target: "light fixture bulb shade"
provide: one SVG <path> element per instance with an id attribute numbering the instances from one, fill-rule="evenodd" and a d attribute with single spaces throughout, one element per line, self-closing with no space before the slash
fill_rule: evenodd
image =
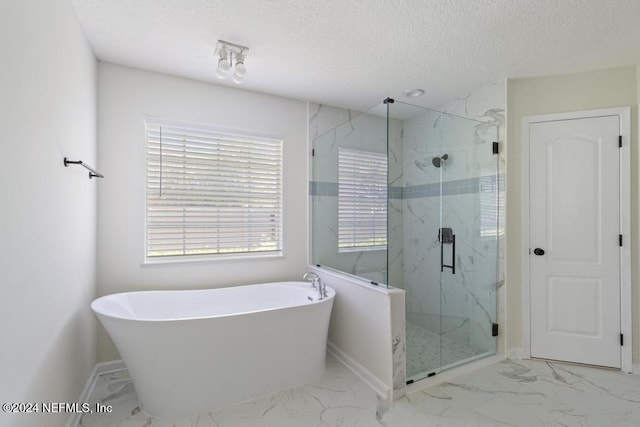
<path id="1" fill-rule="evenodd" d="M 219 67 L 216 71 L 216 76 L 220 79 L 224 79 L 226 77 L 227 73 L 222 71 Z"/>
<path id="2" fill-rule="evenodd" d="M 235 74 L 239 76 L 244 76 L 246 73 L 246 67 L 243 62 L 237 62 L 235 66 Z"/>
<path id="3" fill-rule="evenodd" d="M 232 79 L 234 83 L 238 84 L 242 83 L 243 79 L 243 76 L 236 73 L 235 72 L 232 78 Z"/>
<path id="4" fill-rule="evenodd" d="M 223 72 L 226 73 L 230 71 L 231 67 L 229 60 L 226 58 L 221 58 L 219 61 L 218 65 L 218 69 Z"/>

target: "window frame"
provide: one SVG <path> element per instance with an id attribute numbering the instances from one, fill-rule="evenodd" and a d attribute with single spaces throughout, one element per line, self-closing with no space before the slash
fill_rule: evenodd
<path id="1" fill-rule="evenodd" d="M 284 219 L 284 172 L 285 168 L 284 161 L 284 138 L 271 134 L 260 132 L 226 128 L 212 125 L 163 119 L 152 117 L 145 117 L 144 122 L 144 207 L 143 256 L 142 265 L 156 265 L 213 262 L 241 260 L 242 261 L 284 257 L 285 251 L 284 244 L 285 240 Z M 189 254 L 154 256 L 149 256 L 149 177 L 148 170 L 150 157 L 149 152 L 149 126 L 164 126 L 184 129 L 190 131 L 214 133 L 222 137 L 227 136 L 231 138 L 248 139 L 277 142 L 279 146 L 279 195 L 277 199 L 279 206 L 279 219 L 277 225 L 279 232 L 278 249 L 271 251 L 256 251 L 201 254 Z"/>

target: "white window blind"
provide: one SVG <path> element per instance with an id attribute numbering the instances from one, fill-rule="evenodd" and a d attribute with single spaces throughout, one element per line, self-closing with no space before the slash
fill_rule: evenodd
<path id="1" fill-rule="evenodd" d="M 282 250 L 282 140 L 227 133 L 216 130 L 146 121 L 147 148 L 146 229 L 146 259 L 157 259 L 162 257 L 280 254 Z"/>
<path id="2" fill-rule="evenodd" d="M 379 249 L 385 249 L 387 242 L 387 157 L 383 154 L 339 148 L 338 159 L 338 222 L 339 252 Z"/>
<path id="3" fill-rule="evenodd" d="M 480 233 L 481 237 L 494 238 L 498 237 L 502 234 L 499 231 L 499 212 L 504 212 L 504 197 L 500 197 L 499 188 L 499 175 L 483 176 L 479 177 L 480 193 Z"/>

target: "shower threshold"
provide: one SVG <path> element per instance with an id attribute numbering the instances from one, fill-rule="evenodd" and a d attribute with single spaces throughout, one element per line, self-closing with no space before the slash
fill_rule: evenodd
<path id="1" fill-rule="evenodd" d="M 406 363 L 408 383 L 418 381 L 432 376 L 443 371 L 449 370 L 494 355 L 494 351 L 480 351 L 447 338 L 411 322 L 407 322 L 406 326 L 407 344 Z"/>

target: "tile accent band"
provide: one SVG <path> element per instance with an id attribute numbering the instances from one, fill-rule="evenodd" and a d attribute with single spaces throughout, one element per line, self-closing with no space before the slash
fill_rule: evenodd
<path id="1" fill-rule="evenodd" d="M 494 192 L 498 189 L 504 189 L 504 174 L 492 175 L 443 182 L 442 186 L 438 183 L 423 184 L 404 187 L 392 186 L 388 187 L 388 198 L 397 200 L 434 197 L 439 197 L 442 190 L 442 195 L 446 196 L 450 195 L 467 194 Z M 333 182 L 309 181 L 309 195 L 314 196 L 321 196 L 338 197 L 338 184 Z"/>

